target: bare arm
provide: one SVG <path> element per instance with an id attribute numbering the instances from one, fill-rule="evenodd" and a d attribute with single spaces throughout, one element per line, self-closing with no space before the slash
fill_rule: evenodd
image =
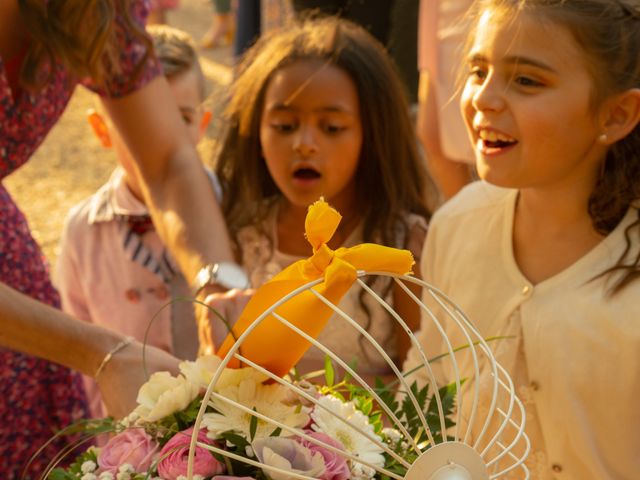
<path id="1" fill-rule="evenodd" d="M 177 260 L 187 279 L 190 283 L 203 265 L 233 258 L 225 223 L 211 186 L 197 153 L 189 140 L 187 132 L 165 78 L 161 75 L 139 90 L 123 98 L 103 100 L 105 106 L 136 161 L 141 186 L 159 235 Z"/>
<path id="2" fill-rule="evenodd" d="M 419 100 L 417 120 L 417 135 L 425 150 L 429 170 L 434 180 L 438 186 L 445 200 L 450 198 L 454 195 L 471 180 L 471 175 L 467 165 L 447 157 L 442 150 L 440 140 L 440 131 L 438 109 L 434 90 L 430 83 L 428 71 L 422 71 L 420 75 L 418 96 Z"/>
<path id="3" fill-rule="evenodd" d="M 67 366 L 90 376 L 94 376 L 105 355 L 115 347 L 123 338 L 120 334 L 99 326 L 76 320 L 60 311 L 20 293 L 0 282 L 0 317 L 2 321 L 0 332 L 0 345 L 8 348 L 44 358 Z M 138 388 L 147 380 L 142 363 L 142 345 L 136 341 L 114 356 L 105 367 L 99 379 L 102 393 L 110 413 L 118 417 L 127 414 L 134 407 Z M 161 350 L 151 347 L 146 348 L 146 365 L 148 372 L 160 370 L 177 371 L 178 360 Z"/>
<path id="4" fill-rule="evenodd" d="M 105 105 L 136 159 L 143 189 L 159 233 L 171 249 L 188 279 L 192 278 L 203 264 L 233 258 L 224 223 L 205 172 L 190 141 L 164 77 L 158 77 L 138 91 L 120 99 L 105 100 Z M 0 317 L 2 321 L 0 332 L 0 345 L 53 361 L 93 376 L 106 354 L 122 341 L 122 336 L 104 328 L 78 321 L 67 315 L 0 284 Z M 98 380 L 107 406 L 114 415 L 124 415 L 134 404 L 137 390 L 146 378 L 142 363 L 142 344 L 135 342 L 120 351 L 107 365 Z M 165 352 L 149 347 L 147 351 L 147 370 L 176 370 L 177 360 Z"/>

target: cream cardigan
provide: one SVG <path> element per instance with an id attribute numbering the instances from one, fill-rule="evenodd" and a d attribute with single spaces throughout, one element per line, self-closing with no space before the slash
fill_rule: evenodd
<path id="1" fill-rule="evenodd" d="M 428 282 L 441 289 L 457 303 L 485 336 L 512 334 L 508 329 L 514 315 L 519 316 L 522 342 L 505 343 L 500 348 L 499 360 L 510 372 L 515 366 L 518 345 L 524 345 L 525 368 L 533 387 L 533 399 L 549 462 L 555 477 L 571 479 L 640 479 L 640 281 L 634 282 L 613 298 L 604 297 L 610 278 L 594 276 L 614 264 L 625 247 L 624 228 L 637 218 L 637 210 L 632 207 L 615 230 L 586 255 L 562 272 L 534 286 L 520 272 L 514 259 L 512 247 L 512 225 L 517 191 L 495 187 L 481 181 L 470 185 L 438 211 L 432 221 L 422 257 L 422 272 Z M 439 353 L 437 344 L 423 320 L 423 327 L 417 337 L 430 353 Z M 417 363 L 417 353 L 411 350 L 405 368 Z M 636 253 L 640 243 L 636 235 L 632 251 Z"/>

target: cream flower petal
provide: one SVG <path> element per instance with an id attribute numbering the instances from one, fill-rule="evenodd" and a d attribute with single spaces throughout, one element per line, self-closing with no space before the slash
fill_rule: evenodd
<path id="1" fill-rule="evenodd" d="M 375 438 L 377 436 L 367 416 L 355 408 L 354 402 L 344 402 L 332 396 L 324 396 L 319 398 L 319 403 L 350 424 L 346 424 L 322 408 L 315 408 L 311 414 L 313 422 L 312 429 L 326 434 L 342 443 L 348 452 L 375 466 L 380 467 L 384 466 L 383 448 L 357 431 L 353 425 Z M 353 461 L 352 474 L 357 463 Z M 364 469 L 367 473 L 373 469 Z M 357 468 L 359 472 L 362 468 Z"/>
<path id="2" fill-rule="evenodd" d="M 159 420 L 171 414 L 184 409 L 196 398 L 199 388 L 196 384 L 188 381 L 181 375 L 174 377 L 167 372 L 158 372 L 151 375 L 150 380 L 140 388 L 137 399 L 139 406 L 134 410 L 133 414 L 137 415 L 142 421 L 151 422 Z"/>
<path id="3" fill-rule="evenodd" d="M 287 405 L 284 401 L 287 397 L 287 389 L 278 384 L 264 385 L 251 379 L 244 379 L 237 385 L 233 385 L 223 389 L 219 393 L 224 397 L 256 411 L 270 418 L 293 428 L 300 428 L 307 424 L 309 419 L 307 411 L 296 406 Z M 212 398 L 210 402 L 217 413 L 208 413 L 204 415 L 202 423 L 209 431 L 209 438 L 218 438 L 220 434 L 226 431 L 233 431 L 249 439 L 250 431 L 251 415 L 218 398 Z M 270 436 L 277 427 L 276 424 L 258 419 L 254 441 L 256 439 Z M 283 429 L 281 436 L 292 435 Z"/>

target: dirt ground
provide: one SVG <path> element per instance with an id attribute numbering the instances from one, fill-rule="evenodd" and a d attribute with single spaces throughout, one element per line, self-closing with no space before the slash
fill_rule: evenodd
<path id="1" fill-rule="evenodd" d="M 92 94 L 83 88 L 78 88 L 60 121 L 53 129 L 31 160 L 23 167 L 4 180 L 5 185 L 27 217 L 34 235 L 53 267 L 57 258 L 59 240 L 64 219 L 69 209 L 78 202 L 90 195 L 107 180 L 115 165 L 113 153 L 102 148 L 91 132 L 86 121 L 86 111 L 94 102 Z M 229 67 L 232 63 L 231 47 L 223 47 L 215 50 L 201 51 L 203 69 L 210 82 L 211 101 L 214 107 L 219 107 L 231 75 Z M 181 0 L 180 8 L 168 14 L 168 24 L 190 32 L 197 41 L 205 32 L 212 17 L 210 0 Z M 202 142 L 199 149 L 204 162 L 210 161 L 214 140 L 220 120 L 213 122 L 207 136 Z M 219 108 L 214 108 L 214 117 L 219 117 Z"/>

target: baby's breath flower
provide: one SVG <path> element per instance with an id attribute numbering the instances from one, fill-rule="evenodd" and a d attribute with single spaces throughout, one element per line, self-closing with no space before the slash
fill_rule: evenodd
<path id="1" fill-rule="evenodd" d="M 118 471 L 118 472 L 123 473 L 133 473 L 134 471 L 134 469 L 132 465 L 128 463 L 123 463 L 125 464 L 120 465 Z"/>
<path id="2" fill-rule="evenodd" d="M 135 425 L 136 425 L 136 423 L 140 418 L 139 414 L 135 411 L 134 411 L 120 421 L 120 425 L 125 429 L 126 429 Z"/>
<path id="3" fill-rule="evenodd" d="M 100 474 L 98 478 L 100 480 L 114 480 L 114 475 L 110 472 L 106 471 L 101 473 Z"/>
<path id="4" fill-rule="evenodd" d="M 97 480 L 97 478 L 95 474 L 93 473 L 85 473 L 81 478 L 81 480 Z"/>
<path id="5" fill-rule="evenodd" d="M 390 442 L 388 443 L 394 444 L 398 443 L 402 438 L 402 437 L 401 433 L 397 430 L 393 428 L 384 428 L 382 431 L 383 436 Z"/>
<path id="6" fill-rule="evenodd" d="M 371 479 L 376 473 L 374 469 L 368 466 L 357 463 L 351 469 L 352 476 L 352 480 L 362 480 Z"/>
<path id="7" fill-rule="evenodd" d="M 81 466 L 81 470 L 83 474 L 85 474 L 90 473 L 95 471 L 97 467 L 96 463 L 91 460 L 86 460 Z"/>

